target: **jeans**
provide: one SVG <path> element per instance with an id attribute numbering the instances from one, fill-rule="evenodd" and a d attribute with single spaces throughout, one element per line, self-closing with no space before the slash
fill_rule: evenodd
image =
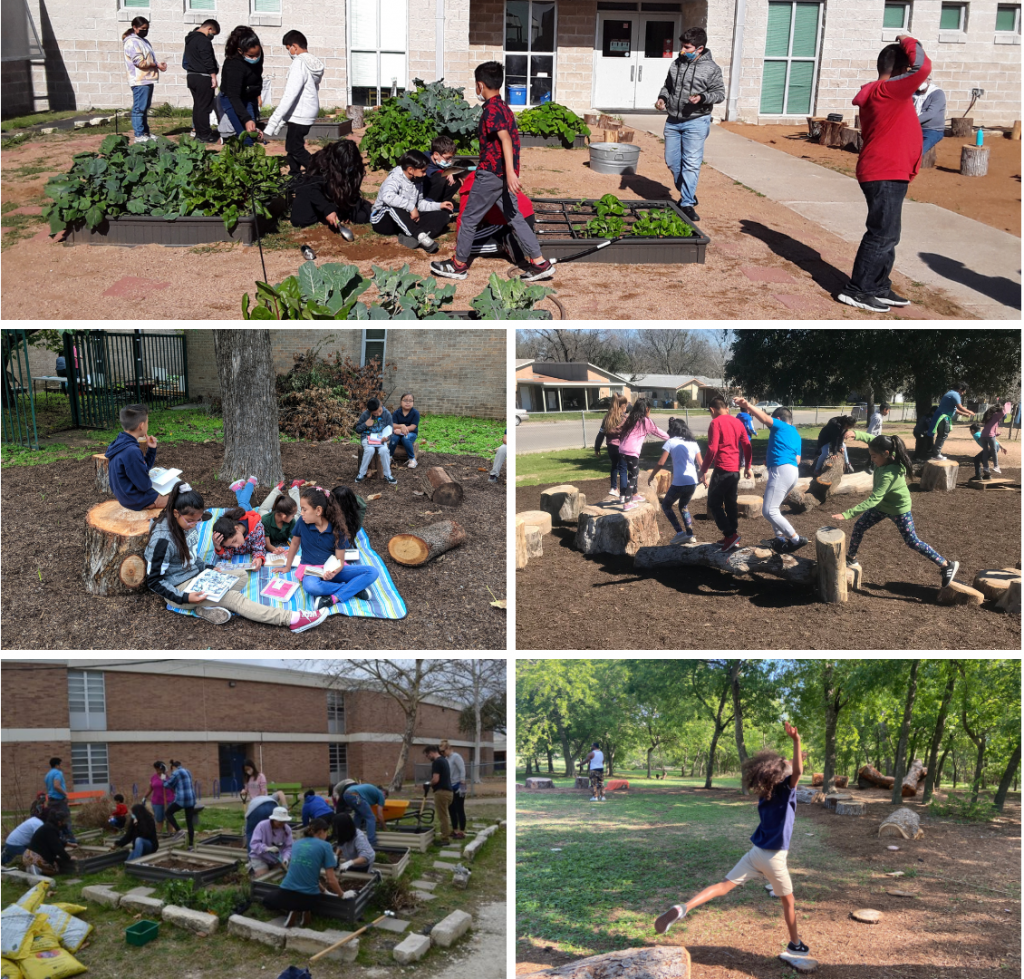
<path id="1" fill-rule="evenodd" d="M 134 842 L 132 850 L 128 860 L 135 860 L 146 855 L 153 853 L 155 849 L 151 841 L 142 837 L 138 837 Z"/>
<path id="2" fill-rule="evenodd" d="M 219 129 L 222 136 L 238 135 L 246 131 L 238 116 L 230 102 L 226 97 L 220 96 L 218 101 L 220 110 L 220 122 Z M 251 118 L 255 121 L 260 119 L 260 111 L 256 102 L 250 102 L 245 107 Z M 252 146 L 254 141 L 251 137 L 247 136 L 244 142 L 244 146 Z"/>
<path id="3" fill-rule="evenodd" d="M 850 280 L 850 289 L 873 297 L 886 296 L 891 289 L 890 274 L 894 264 L 896 247 L 900 240 L 902 205 L 907 193 L 908 181 L 884 180 L 867 182 L 859 184 L 868 204 L 865 234 L 862 238 L 855 260 Z"/>
<path id="4" fill-rule="evenodd" d="M 144 135 L 149 135 L 148 119 L 147 114 L 153 98 L 154 85 L 146 84 L 132 87 L 132 107 L 131 116 L 134 135 L 137 138 Z"/>
<path id="5" fill-rule="evenodd" d="M 362 450 L 361 459 L 358 477 L 365 477 L 374 453 L 377 453 L 381 460 L 383 473 L 386 478 L 391 478 L 391 455 L 386 444 L 370 445 L 365 437 L 361 440 Z"/>
<path id="6" fill-rule="evenodd" d="M 317 596 L 333 596 L 335 604 L 346 602 L 361 591 L 371 586 L 380 575 L 376 568 L 360 564 L 351 564 L 341 569 L 332 580 L 327 581 L 312 575 L 305 575 L 302 582 L 303 588 L 308 595 Z"/>
<path id="7" fill-rule="evenodd" d="M 390 436 L 388 446 L 392 459 L 398 446 L 401 445 L 405 450 L 409 460 L 411 461 L 415 459 L 414 444 L 418 434 L 414 432 L 406 435 L 394 435 Z"/>
<path id="8" fill-rule="evenodd" d="M 277 804 L 276 802 L 266 802 L 256 807 L 245 819 L 245 844 L 247 848 L 257 825 L 264 820 L 269 819 Z"/>
<path id="9" fill-rule="evenodd" d="M 621 493 L 625 490 L 627 483 L 627 475 L 625 458 L 621 456 L 618 444 L 606 443 L 609 459 L 611 464 L 610 487 L 610 492 L 617 492 Z"/>
<path id="10" fill-rule="evenodd" d="M 696 193 L 704 151 L 704 144 L 711 128 L 711 114 L 666 122 L 664 132 L 666 165 L 672 174 L 675 185 L 680 194 L 681 206 L 693 206 L 697 202 Z"/>
<path id="11" fill-rule="evenodd" d="M 692 518 L 688 509 L 688 504 L 696 489 L 696 484 L 680 485 L 673 484 L 666 493 L 661 505 L 663 512 L 678 534 L 683 530 L 677 519 L 673 508 L 677 502 L 687 533 L 693 535 L 693 529 Z"/>
<path id="12" fill-rule="evenodd" d="M 715 468 L 709 481 L 707 500 L 707 511 L 713 518 L 724 538 L 735 535 L 738 530 L 738 516 L 737 501 L 739 473 L 720 470 Z"/>
<path id="13" fill-rule="evenodd" d="M 158 827 L 165 822 L 165 805 L 162 805 L 153 803 L 152 805 L 154 820 Z"/>
<path id="14" fill-rule="evenodd" d="M 299 176 L 302 169 L 308 169 L 312 157 L 305 145 L 305 139 L 311 129 L 311 125 L 300 125 L 293 123 L 286 123 L 285 149 L 289 165 L 289 176 Z"/>
<path id="15" fill-rule="evenodd" d="M 791 464 L 767 467 L 768 481 L 765 491 L 762 514 L 772 526 L 777 536 L 783 536 L 788 539 L 796 537 L 797 533 L 789 522 L 782 516 L 780 507 L 794 486 L 799 476 L 798 466 Z"/>
<path id="16" fill-rule="evenodd" d="M 189 72 L 187 76 L 187 85 L 193 99 L 192 124 L 198 139 L 211 140 L 215 138 L 210 125 L 210 114 L 213 107 L 215 95 L 213 80 L 209 74 L 202 74 Z"/>
<path id="17" fill-rule="evenodd" d="M 343 803 L 352 814 L 357 829 L 363 829 L 371 846 L 376 846 L 377 820 L 369 804 L 356 792 L 346 792 L 343 796 Z"/>
<path id="18" fill-rule="evenodd" d="M 505 464 L 507 453 L 507 445 L 502 444 L 497 449 L 493 465 L 489 475 L 492 477 L 497 478 L 500 474 L 501 469 Z"/>
<path id="19" fill-rule="evenodd" d="M 815 475 L 819 474 L 823 468 L 831 452 L 830 445 L 826 444 L 821 449 L 818 456 L 815 461 L 812 472 Z M 844 444 L 843 450 L 844 464 L 844 469 L 850 467 L 847 449 Z"/>
<path id="20" fill-rule="evenodd" d="M 639 473 L 639 457 L 624 454 L 620 455 L 620 466 L 625 467 L 626 482 L 622 482 L 620 469 L 620 497 L 623 503 L 629 502 L 633 496 L 637 495 L 637 488 Z"/>
<path id="21" fill-rule="evenodd" d="M 888 518 L 894 522 L 906 545 L 916 550 L 931 561 L 941 567 L 948 562 L 926 543 L 917 537 L 911 512 L 895 516 L 886 514 L 873 508 L 864 512 L 856 522 L 852 531 L 847 556 L 849 561 L 855 559 L 863 536 L 867 529 Z"/>
<path id="22" fill-rule="evenodd" d="M 944 130 L 923 129 L 922 156 L 941 141 L 944 137 Z"/>
<path id="23" fill-rule="evenodd" d="M 998 464 L 997 450 L 995 446 L 995 438 L 991 436 L 981 436 L 979 440 L 981 451 L 974 459 L 976 478 L 980 477 L 982 468 L 987 472 L 989 471 L 989 458 L 994 466 Z"/>
<path id="24" fill-rule="evenodd" d="M 3 846 L 2 853 L 0 853 L 0 864 L 6 866 L 12 863 L 26 851 L 27 846 L 20 846 L 7 844 Z"/>

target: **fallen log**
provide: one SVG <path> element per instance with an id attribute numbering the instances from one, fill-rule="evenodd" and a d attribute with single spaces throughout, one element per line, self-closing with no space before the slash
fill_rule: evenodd
<path id="1" fill-rule="evenodd" d="M 849 785 L 849 776 L 834 776 L 834 786 L 839 789 L 846 789 Z"/>
<path id="2" fill-rule="evenodd" d="M 657 508 L 648 503 L 641 503 L 634 509 L 624 512 L 617 508 L 609 509 L 598 506 L 588 506 L 581 511 L 578 519 L 575 548 L 583 554 L 635 555 L 640 549 L 656 545 L 661 537 L 657 522 Z"/>
<path id="3" fill-rule="evenodd" d="M 455 521 L 448 520 L 435 523 L 416 531 L 397 534 L 388 541 L 388 551 L 393 560 L 405 566 L 419 566 L 425 564 L 451 549 L 464 543 L 466 537 L 464 528 Z"/>
<path id="4" fill-rule="evenodd" d="M 980 591 L 954 580 L 940 589 L 937 596 L 937 603 L 944 605 L 982 605 L 986 596 Z"/>
<path id="5" fill-rule="evenodd" d="M 690 954 L 682 946 L 657 946 L 626 949 L 586 958 L 558 967 L 531 973 L 535 978 L 552 979 L 692 979 Z"/>
<path id="6" fill-rule="evenodd" d="M 919 483 L 921 491 L 931 491 L 940 490 L 946 492 L 953 492 L 956 488 L 959 470 L 959 465 L 956 461 L 949 459 L 943 460 L 928 460 L 923 467 Z"/>
<path id="7" fill-rule="evenodd" d="M 862 789 L 873 787 L 888 789 L 893 787 L 895 779 L 891 776 L 884 776 L 876 769 L 870 765 L 863 765 L 858 772 L 858 786 Z"/>
<path id="8" fill-rule="evenodd" d="M 526 537 L 526 529 L 527 525 L 524 519 L 521 515 L 516 515 L 515 522 L 515 545 L 516 570 L 524 569 L 528 564 L 528 547 Z"/>
<path id="9" fill-rule="evenodd" d="M 767 547 L 750 547 L 724 553 L 718 544 L 686 544 L 684 545 L 648 546 L 637 549 L 634 556 L 634 570 L 656 570 L 668 568 L 702 566 L 714 568 L 731 574 L 744 575 L 756 572 L 770 574 L 796 584 L 811 585 L 815 579 L 814 571 L 815 561 L 790 554 L 780 554 Z"/>
<path id="10" fill-rule="evenodd" d="M 903 806 L 895 810 L 880 824 L 878 832 L 879 837 L 891 836 L 914 840 L 924 835 L 923 831 L 920 827 L 920 819 L 919 814 Z"/>
<path id="11" fill-rule="evenodd" d="M 811 782 L 812 787 L 823 786 L 824 784 L 824 773 L 812 773 L 812 777 Z"/>
<path id="12" fill-rule="evenodd" d="M 573 524 L 577 522 L 581 506 L 580 501 L 581 495 L 579 489 L 572 485 L 565 484 L 551 487 L 541 493 L 540 502 L 540 510 L 551 514 L 552 523 L 562 523 Z"/>
<path id="13" fill-rule="evenodd" d="M 433 503 L 448 506 L 459 506 L 463 501 L 464 492 L 462 485 L 450 477 L 442 467 L 430 467 L 423 471 L 421 478 L 424 488 Z"/>
<path id="14" fill-rule="evenodd" d="M 919 759 L 914 759 L 902 783 L 901 792 L 902 797 L 912 797 L 916 796 L 919 784 L 927 775 L 927 769 Z"/>
<path id="15" fill-rule="evenodd" d="M 136 593 L 144 585 L 146 574 L 145 550 L 149 540 L 151 521 L 161 514 L 161 507 L 141 511 L 127 510 L 114 499 L 92 506 L 87 513 L 85 524 L 85 564 L 83 576 L 86 590 L 89 594 L 104 596 Z"/>
<path id="16" fill-rule="evenodd" d="M 99 493 L 105 496 L 111 496 L 111 489 L 109 479 L 109 460 L 104 454 L 94 454 L 93 457 L 95 468 L 95 484 Z"/>

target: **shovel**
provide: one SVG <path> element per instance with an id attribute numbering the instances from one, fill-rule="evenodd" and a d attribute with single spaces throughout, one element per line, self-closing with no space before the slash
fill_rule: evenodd
<path id="1" fill-rule="evenodd" d="M 388 917 L 397 917 L 393 911 L 385 911 L 381 916 L 340 941 L 317 953 L 312 956 L 309 961 L 312 963 L 336 950 Z"/>

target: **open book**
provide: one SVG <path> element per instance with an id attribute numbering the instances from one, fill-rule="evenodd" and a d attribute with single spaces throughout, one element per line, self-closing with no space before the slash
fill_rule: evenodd
<path id="1" fill-rule="evenodd" d="M 231 575 L 225 575 L 211 569 L 205 569 L 190 585 L 189 592 L 205 592 L 207 600 L 215 602 L 220 601 L 227 592 L 239 580 Z"/>
<path id="2" fill-rule="evenodd" d="M 279 554 L 274 554 L 269 552 L 266 554 L 265 567 L 271 568 L 276 567 L 285 567 L 287 563 L 287 552 Z"/>
<path id="3" fill-rule="evenodd" d="M 179 480 L 182 470 L 178 469 L 167 469 L 159 467 L 155 467 L 148 472 L 153 488 L 161 495 L 165 495 L 169 493 L 173 487 Z"/>
<path id="4" fill-rule="evenodd" d="M 285 602 L 289 601 L 299 586 L 299 582 L 279 577 L 275 577 L 261 590 L 260 594 L 270 598 Z"/>
<path id="5" fill-rule="evenodd" d="M 323 578 L 326 573 L 330 573 L 343 567 L 342 562 L 338 560 L 336 556 L 331 555 L 327 562 L 322 566 L 306 565 L 304 574 L 316 577 Z"/>

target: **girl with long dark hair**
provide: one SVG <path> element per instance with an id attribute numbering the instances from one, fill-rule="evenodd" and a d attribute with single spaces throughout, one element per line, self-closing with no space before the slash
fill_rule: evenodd
<path id="1" fill-rule="evenodd" d="M 619 484 L 623 511 L 635 509 L 644 498 L 636 493 L 639 473 L 639 458 L 643 443 L 648 435 L 655 435 L 665 441 L 669 441 L 670 435 L 663 431 L 650 420 L 650 402 L 643 398 L 638 398 L 619 427 L 610 433 L 618 437 L 620 443 L 619 450 L 625 462 L 627 481 L 626 487 Z"/>
<path id="2" fill-rule="evenodd" d="M 156 821 L 144 804 L 140 803 L 132 807 L 125 830 L 124 835 L 114 842 L 114 847 L 121 847 L 132 846 L 132 851 L 127 859 L 132 860 L 158 852 L 159 844 Z"/>
<path id="3" fill-rule="evenodd" d="M 626 465 L 620 454 L 620 441 L 618 437 L 610 433 L 616 430 L 623 422 L 629 402 L 627 396 L 620 394 L 613 394 L 608 409 L 600 427 L 595 442 L 595 454 L 599 456 L 602 442 L 606 445 L 608 456 L 611 466 L 609 499 L 619 499 L 620 491 L 625 489 L 627 482 Z"/>
<path id="4" fill-rule="evenodd" d="M 336 231 L 342 223 L 366 224 L 370 220 L 371 204 L 362 198 L 360 190 L 365 173 L 365 165 L 357 143 L 348 139 L 341 139 L 313 154 L 305 174 L 293 184 L 295 195 L 291 210 L 291 223 L 297 227 L 305 227 L 324 222 Z"/>
<path id="5" fill-rule="evenodd" d="M 357 828 L 353 818 L 348 812 L 334 815 L 333 824 L 336 853 L 339 859 L 339 870 L 343 872 L 353 870 L 362 873 L 369 873 L 372 869 L 376 854 L 365 832 Z"/>
<path id="6" fill-rule="evenodd" d="M 220 559 L 229 563 L 234 556 L 248 556 L 252 565 L 257 569 L 265 563 L 267 550 L 266 532 L 259 512 L 236 507 L 226 510 L 214 523 L 212 533 L 216 556 Z"/>
<path id="7" fill-rule="evenodd" d="M 155 139 L 150 133 L 148 123 L 148 112 L 153 98 L 154 86 L 159 79 L 159 73 L 168 70 L 167 62 L 157 62 L 153 47 L 147 39 L 150 23 L 144 16 L 136 16 L 122 36 L 125 62 L 129 85 L 132 91 L 132 109 L 131 116 L 135 143 L 142 143 Z"/>
<path id="8" fill-rule="evenodd" d="M 696 440 L 683 418 L 670 418 L 668 428 L 670 438 L 664 445 L 662 454 L 649 476 L 648 485 L 653 483 L 657 473 L 666 463 L 670 455 L 672 459 L 672 483 L 662 502 L 662 511 L 677 533 L 671 544 L 686 544 L 694 542 L 693 521 L 688 509 L 688 504 L 697 487 L 697 468 L 703 464 Z M 677 502 L 684 526 L 680 526 L 673 509 Z"/>
<path id="9" fill-rule="evenodd" d="M 264 139 L 257 126 L 262 102 L 264 55 L 260 39 L 248 25 L 240 25 L 233 29 L 225 44 L 225 59 L 221 74 L 219 109 L 221 117 L 220 132 L 224 135 L 247 133 L 245 145 L 252 146 L 252 138 L 259 140 Z"/>

